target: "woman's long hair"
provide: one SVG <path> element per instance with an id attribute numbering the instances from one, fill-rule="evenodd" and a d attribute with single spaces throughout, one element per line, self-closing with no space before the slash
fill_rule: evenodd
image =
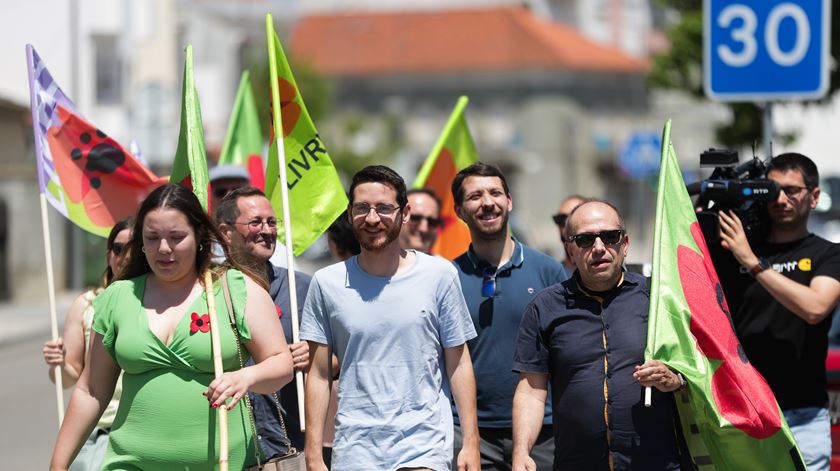
<path id="1" fill-rule="evenodd" d="M 160 208 L 170 208 L 182 212 L 193 230 L 197 246 L 195 264 L 196 274 L 203 283 L 203 273 L 211 267 L 213 243 L 218 243 L 223 249 L 228 262 L 222 267 L 222 271 L 228 267 L 236 268 L 252 278 L 263 287 L 267 288 L 258 275 L 246 266 L 242 266 L 234 260 L 230 259 L 230 250 L 221 235 L 216 225 L 204 210 L 195 194 L 185 187 L 179 184 L 170 183 L 159 187 L 150 193 L 141 205 L 137 215 L 132 236 L 128 246 L 130 251 L 130 257 L 124 269 L 120 275 L 120 279 L 128 279 L 143 275 L 152 270 L 142 250 L 143 246 L 143 227 L 147 213 Z M 213 272 L 214 279 L 218 277 L 220 273 Z"/>
<path id="2" fill-rule="evenodd" d="M 118 221 L 113 227 L 108 236 L 106 246 L 106 268 L 102 276 L 100 289 L 106 288 L 111 284 L 118 275 L 113 272 L 108 261 L 109 255 L 113 250 L 115 240 L 119 233 L 127 229 L 131 229 L 134 224 L 134 217 L 127 217 Z M 125 251 L 129 249 L 129 245 L 125 245 L 122 250 Z"/>

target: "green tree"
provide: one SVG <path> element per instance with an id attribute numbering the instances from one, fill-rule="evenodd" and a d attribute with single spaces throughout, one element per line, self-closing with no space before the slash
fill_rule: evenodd
<path id="1" fill-rule="evenodd" d="M 671 46 L 666 53 L 654 56 L 652 66 L 648 76 L 648 85 L 658 88 L 672 88 L 685 90 L 698 97 L 704 96 L 703 83 L 703 23 L 702 0 L 657 0 L 662 5 L 680 13 L 680 22 L 668 28 L 666 34 Z M 722 144 L 729 147 L 739 147 L 751 144 L 762 137 L 762 109 L 753 103 L 727 103 L 732 113 L 732 122 L 717 128 L 716 139 Z M 830 33 L 832 62 L 837 64 L 840 44 L 840 28 L 833 28 Z M 830 85 L 826 100 L 840 87 L 840 71 L 834 66 L 830 72 Z M 837 24 L 840 20 L 840 9 L 834 8 L 831 13 L 831 24 Z M 775 140 L 788 141 L 794 139 L 794 135 L 776 135 Z"/>

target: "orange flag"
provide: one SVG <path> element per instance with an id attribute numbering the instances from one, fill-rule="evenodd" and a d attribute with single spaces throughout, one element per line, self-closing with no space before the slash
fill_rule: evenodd
<path id="1" fill-rule="evenodd" d="M 432 250 L 433 254 L 440 255 L 451 260 L 465 252 L 470 244 L 471 239 L 468 227 L 456 214 L 454 208 L 454 197 L 451 192 L 451 184 L 458 171 L 478 161 L 478 155 L 464 115 L 464 110 L 468 103 L 468 97 L 462 96 L 458 101 L 442 133 L 426 160 L 413 184 L 414 188 L 430 188 L 441 200 L 441 218 L 444 222 L 444 226 Z"/>

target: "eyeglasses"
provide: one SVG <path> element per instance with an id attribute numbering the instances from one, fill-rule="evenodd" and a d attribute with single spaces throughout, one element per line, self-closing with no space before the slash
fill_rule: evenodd
<path id="1" fill-rule="evenodd" d="M 592 247 L 598 237 L 606 245 L 616 245 L 621 241 L 625 231 L 619 229 L 613 230 L 603 231 L 599 233 L 582 233 L 566 237 L 568 241 L 573 242 L 580 248 L 588 248 Z"/>
<path id="2" fill-rule="evenodd" d="M 411 224 L 418 225 L 424 220 L 426 221 L 429 228 L 432 229 L 436 229 L 444 224 L 443 223 L 442 219 L 419 215 L 412 214 L 409 218 L 409 221 Z"/>
<path id="3" fill-rule="evenodd" d="M 365 216 L 366 217 L 372 209 L 381 217 L 389 217 L 402 208 L 389 204 L 379 204 L 375 206 L 372 206 L 366 203 L 358 203 L 351 206 L 351 213 L 354 218 Z"/>
<path id="4" fill-rule="evenodd" d="M 122 253 L 126 248 L 126 244 L 124 243 L 113 243 L 110 250 L 111 250 L 113 254 L 118 256 L 122 254 Z"/>
<path id="5" fill-rule="evenodd" d="M 481 293 L 482 297 L 493 297 L 496 292 L 496 272 L 494 268 L 489 267 L 484 271 L 483 278 L 481 288 Z"/>
<path id="6" fill-rule="evenodd" d="M 810 192 L 811 188 L 798 186 L 794 185 L 790 185 L 786 186 L 782 186 L 780 189 L 786 196 L 791 197 L 796 197 L 804 190 L 809 190 Z"/>
<path id="7" fill-rule="evenodd" d="M 269 229 L 275 229 L 277 225 L 277 220 L 274 218 L 270 218 L 262 219 L 256 218 L 246 222 L 235 222 L 235 224 L 242 225 L 247 225 L 251 231 L 257 231 L 261 229 L 263 225 L 267 225 Z"/>
<path id="8" fill-rule="evenodd" d="M 557 213 L 552 216 L 552 218 L 554 222 L 557 226 L 564 227 L 568 218 L 569 214 L 567 213 Z"/>

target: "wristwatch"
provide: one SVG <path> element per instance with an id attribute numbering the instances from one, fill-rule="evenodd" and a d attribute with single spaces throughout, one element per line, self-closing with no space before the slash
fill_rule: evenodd
<path id="1" fill-rule="evenodd" d="M 757 264 L 752 267 L 749 271 L 750 275 L 754 277 L 763 271 L 771 268 L 771 264 L 767 259 L 763 258 L 758 258 Z"/>
<path id="2" fill-rule="evenodd" d="M 686 386 L 686 382 L 684 378 L 681 373 L 677 372 L 677 376 L 680 382 L 680 384 L 679 389 L 681 390 L 685 388 Z"/>

